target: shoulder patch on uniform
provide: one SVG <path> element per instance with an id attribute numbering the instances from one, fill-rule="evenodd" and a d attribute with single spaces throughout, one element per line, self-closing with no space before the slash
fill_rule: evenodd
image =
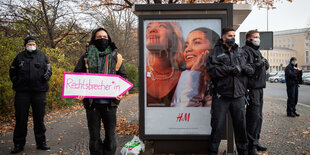
<path id="1" fill-rule="evenodd" d="M 218 54 L 217 58 L 225 56 L 225 53 L 223 53 L 219 55 Z"/>

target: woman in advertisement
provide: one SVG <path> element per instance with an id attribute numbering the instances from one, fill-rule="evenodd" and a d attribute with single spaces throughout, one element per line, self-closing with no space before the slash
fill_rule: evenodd
<path id="1" fill-rule="evenodd" d="M 182 58 L 183 42 L 182 32 L 180 26 L 175 22 L 150 22 L 146 28 L 146 37 L 147 59 L 146 71 L 147 95 L 147 107 L 170 107 L 171 105 L 172 98 L 181 74 L 179 67 L 184 59 Z"/>
<path id="2" fill-rule="evenodd" d="M 181 73 L 171 105 L 173 107 L 210 107 L 212 98 L 209 92 L 210 78 L 206 71 L 206 60 L 209 53 L 212 49 L 214 45 L 219 38 L 218 34 L 212 30 L 204 27 L 200 27 L 195 29 L 188 34 L 185 44 L 185 48 L 183 54 L 185 62 L 186 70 Z"/>

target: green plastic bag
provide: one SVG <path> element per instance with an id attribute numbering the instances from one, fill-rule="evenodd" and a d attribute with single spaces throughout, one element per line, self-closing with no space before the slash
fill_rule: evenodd
<path id="1" fill-rule="evenodd" d="M 144 152 L 145 148 L 145 146 L 143 142 L 138 138 L 140 137 L 134 136 L 132 140 L 126 143 L 121 150 L 121 155 L 137 155 L 141 152 Z"/>

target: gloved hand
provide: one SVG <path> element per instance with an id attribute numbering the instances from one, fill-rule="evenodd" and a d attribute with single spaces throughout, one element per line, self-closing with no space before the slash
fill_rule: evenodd
<path id="1" fill-rule="evenodd" d="M 242 70 L 240 66 L 238 65 L 234 65 L 236 66 L 231 66 L 229 67 L 230 73 L 234 76 L 239 76 L 241 74 Z"/>
<path id="2" fill-rule="evenodd" d="M 259 60 L 259 61 L 255 63 L 255 67 L 260 68 L 264 66 L 265 64 L 263 60 Z"/>
<path id="3" fill-rule="evenodd" d="M 264 63 L 264 65 L 268 63 L 267 59 L 263 58 L 262 60 Z"/>
<path id="4" fill-rule="evenodd" d="M 43 76 L 43 79 L 47 81 L 49 80 L 52 74 L 52 69 L 50 64 L 47 64 L 47 68 L 46 71 Z"/>

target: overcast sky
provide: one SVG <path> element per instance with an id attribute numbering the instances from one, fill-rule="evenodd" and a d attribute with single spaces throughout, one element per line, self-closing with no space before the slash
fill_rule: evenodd
<path id="1" fill-rule="evenodd" d="M 275 31 L 291 29 L 310 27 L 310 0 L 295 0 L 291 3 L 286 1 L 287 0 L 282 0 L 282 2 L 278 2 L 273 6 L 277 8 L 269 11 L 269 31 Z M 266 31 L 267 29 L 267 12 L 265 8 L 260 9 L 256 6 L 252 6 L 252 11 L 238 29 L 237 32 L 237 40 L 239 43 L 239 32 L 245 32 L 249 30 L 256 29 L 260 31 Z"/>

